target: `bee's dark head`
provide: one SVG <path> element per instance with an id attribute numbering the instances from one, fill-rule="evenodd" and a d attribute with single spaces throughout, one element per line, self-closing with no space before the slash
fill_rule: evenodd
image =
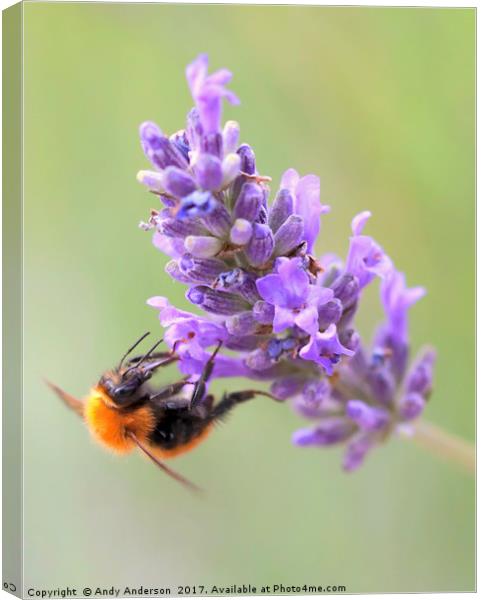
<path id="1" fill-rule="evenodd" d="M 141 389 L 143 384 L 151 377 L 152 373 L 139 367 L 130 367 L 106 373 L 100 378 L 99 385 L 107 394 L 114 404 L 120 408 L 126 408 L 140 401 L 142 397 Z"/>
<path id="2" fill-rule="evenodd" d="M 104 390 L 114 405 L 119 408 L 127 408 L 141 401 L 143 397 L 142 385 L 152 376 L 155 371 L 163 362 L 163 360 L 153 360 L 153 353 L 162 341 L 161 339 L 144 354 L 126 361 L 128 355 L 150 334 L 146 333 L 139 339 L 135 343 L 124 355 L 115 369 L 104 374 L 101 378 L 98 385 Z"/>

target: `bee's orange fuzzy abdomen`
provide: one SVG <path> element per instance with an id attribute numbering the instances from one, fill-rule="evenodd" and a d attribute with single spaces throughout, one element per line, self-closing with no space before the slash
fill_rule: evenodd
<path id="1" fill-rule="evenodd" d="M 101 388 L 95 387 L 85 402 L 84 418 L 93 436 L 97 441 L 113 451 L 119 453 L 126 453 L 135 448 L 135 442 L 125 434 L 130 431 L 141 441 L 145 441 L 155 426 L 155 418 L 149 407 L 144 406 L 130 412 L 123 413 L 111 406 L 111 401 Z"/>
<path id="2" fill-rule="evenodd" d="M 88 427 L 95 440 L 116 453 L 125 454 L 136 448 L 134 440 L 128 436 L 127 432 L 134 433 L 136 438 L 145 445 L 160 459 L 167 459 L 176 457 L 192 450 L 200 444 L 210 433 L 212 426 L 208 426 L 198 435 L 186 443 L 178 445 L 169 449 L 159 447 L 150 443 L 149 437 L 156 425 L 154 414 L 148 406 L 143 406 L 128 412 L 121 412 L 112 406 L 112 402 L 102 388 L 95 387 L 85 402 L 84 417 Z"/>
<path id="3" fill-rule="evenodd" d="M 192 450 L 196 447 L 203 441 L 207 438 L 212 429 L 212 425 L 208 425 L 201 433 L 187 443 L 176 446 L 174 448 L 168 449 L 156 447 L 152 447 L 152 451 L 158 458 L 162 459 L 166 459 L 173 458 L 180 455 L 188 452 Z"/>

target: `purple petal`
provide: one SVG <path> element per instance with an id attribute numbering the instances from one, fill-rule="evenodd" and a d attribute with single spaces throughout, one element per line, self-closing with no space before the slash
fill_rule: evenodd
<path id="1" fill-rule="evenodd" d="M 274 305 L 285 306 L 286 304 L 286 292 L 282 278 L 277 274 L 270 274 L 257 280 L 256 285 L 259 293 L 264 300 Z"/>
<path id="2" fill-rule="evenodd" d="M 342 355 L 353 356 L 354 352 L 343 346 L 338 339 L 336 325 L 332 324 L 326 331 L 322 333 L 318 332 L 311 336 L 310 340 L 300 351 L 299 356 L 304 359 L 313 361 L 323 366 L 328 375 L 333 375 L 334 367 L 340 360 Z"/>
<path id="3" fill-rule="evenodd" d="M 298 172 L 294 169 L 291 168 L 284 172 L 282 176 L 280 184 L 280 189 L 285 189 L 289 190 L 293 195 L 296 191 L 296 187 L 300 179 Z"/>
<path id="4" fill-rule="evenodd" d="M 393 265 L 389 257 L 385 254 L 383 250 L 371 237 L 359 235 L 351 237 L 345 272 L 358 278 L 360 289 L 364 287 L 373 280 L 376 275 L 382 278 L 386 277 L 393 269 Z"/>
<path id="5" fill-rule="evenodd" d="M 422 287 L 410 288 L 406 288 L 405 278 L 404 274 L 393 269 L 383 282 L 380 290 L 382 303 L 386 316 L 390 332 L 397 338 L 401 340 L 406 341 L 408 337 L 408 309 L 416 302 L 425 295 L 425 291 Z"/>
<path id="6" fill-rule="evenodd" d="M 293 326 L 295 319 L 294 320 L 295 315 L 291 309 L 283 308 L 277 305 L 275 307 L 275 312 L 273 322 L 273 332 L 277 333 L 281 332 L 287 328 Z"/>
<path id="7" fill-rule="evenodd" d="M 307 301 L 308 304 L 317 306 L 318 307 L 324 305 L 333 299 L 334 293 L 332 289 L 315 285 L 310 285 L 309 287 Z"/>
<path id="8" fill-rule="evenodd" d="M 303 218 L 305 229 L 304 234 L 304 238 L 308 244 L 307 251 L 311 253 L 320 229 L 320 216 L 324 210 L 320 202 L 320 183 L 319 178 L 313 175 L 308 175 L 300 179 L 296 187 L 296 192 L 294 209 L 294 213 L 299 215 Z"/>
<path id="9" fill-rule="evenodd" d="M 361 234 L 364 227 L 368 219 L 372 216 L 370 211 L 363 211 L 355 216 L 352 221 L 351 225 L 352 231 L 354 236 L 357 236 Z"/>
<path id="10" fill-rule="evenodd" d="M 276 261 L 277 271 L 281 278 L 286 291 L 287 305 L 291 308 L 298 308 L 307 301 L 309 292 L 309 277 L 304 269 L 300 258 L 286 259 L 288 258 L 281 258 Z"/>
<path id="11" fill-rule="evenodd" d="M 311 335 L 313 335 L 317 332 L 319 328 L 318 317 L 318 309 L 314 306 L 309 306 L 298 313 L 295 318 L 295 324 L 301 329 L 305 331 Z"/>
<path id="12" fill-rule="evenodd" d="M 240 103 L 235 94 L 224 87 L 231 80 L 231 73 L 226 69 L 222 69 L 208 76 L 208 58 L 206 54 L 202 54 L 195 59 L 186 69 L 186 76 L 192 95 L 197 107 L 204 134 L 218 133 L 220 130 L 222 103 L 223 98 L 234 104 Z"/>

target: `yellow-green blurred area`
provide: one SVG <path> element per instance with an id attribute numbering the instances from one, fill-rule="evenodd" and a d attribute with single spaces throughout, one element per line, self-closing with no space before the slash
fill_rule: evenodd
<path id="1" fill-rule="evenodd" d="M 322 199 L 333 211 L 324 217 L 318 252 L 346 253 L 352 216 L 367 208 L 374 214 L 367 228 L 406 274 L 409 285 L 424 285 L 429 293 L 410 313 L 413 350 L 429 342 L 438 350 L 435 388 L 425 418 L 471 441 L 474 431 L 474 10 L 428 9 L 26 3 L 25 8 L 25 477 L 25 569 L 27 586 L 121 586 L 169 587 L 176 593 L 176 585 L 344 585 L 348 592 L 457 591 L 474 589 L 474 483 L 469 476 L 425 453 L 410 441 L 394 440 L 372 454 L 359 472 L 347 476 L 340 469 L 341 450 L 297 449 L 290 444 L 291 431 L 305 424 L 287 406 L 260 399 L 242 406 L 197 450 L 171 464 L 206 490 L 202 497 L 193 496 L 138 455 L 116 458 L 94 444 L 81 421 L 61 405 L 42 382 L 45 376 L 80 397 L 144 330 L 162 336 L 156 312 L 144 303 L 151 295 L 167 295 L 175 304 L 188 309 L 184 287 L 164 274 L 165 257 L 152 246 L 151 235 L 137 228 L 158 201 L 135 181 L 136 170 L 149 167 L 138 142 L 138 124 L 154 119 L 168 134 L 183 127 L 191 102 L 184 76 L 185 65 L 201 52 L 209 52 L 212 68 L 228 67 L 235 74 L 231 88 L 241 97 L 242 106 L 226 108 L 225 117 L 240 121 L 243 140 L 255 148 L 260 173 L 273 176 L 273 192 L 286 167 L 321 176 Z M 381 316 L 375 282 L 356 321 L 367 340 Z M 212 385 L 216 392 L 243 388 L 244 381 L 221 380 Z"/>

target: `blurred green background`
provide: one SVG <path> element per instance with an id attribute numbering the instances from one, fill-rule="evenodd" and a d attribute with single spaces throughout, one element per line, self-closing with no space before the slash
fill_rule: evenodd
<path id="1" fill-rule="evenodd" d="M 242 139 L 255 147 L 260 172 L 274 176 L 273 188 L 289 166 L 322 177 L 322 200 L 334 209 L 324 219 L 320 252 L 331 250 L 345 256 L 351 216 L 368 207 L 374 214 L 367 230 L 381 242 L 412 285 L 424 284 L 430 293 L 411 313 L 413 349 L 429 341 L 439 349 L 435 389 L 426 418 L 467 439 L 474 439 L 474 88 L 475 10 L 355 8 L 26 3 L 25 18 L 25 586 L 174 586 L 178 584 L 345 585 L 348 592 L 455 591 L 474 589 L 474 484 L 471 478 L 404 441 L 394 441 L 371 455 L 363 470 L 348 476 L 339 469 L 340 451 L 299 450 L 291 446 L 290 435 L 302 422 L 288 408 L 260 400 L 242 407 L 196 452 L 176 460 L 174 466 L 208 490 L 203 499 L 191 496 L 137 455 L 117 459 L 94 444 L 80 421 L 47 390 L 41 379 L 46 376 L 80 397 L 142 332 L 159 328 L 155 312 L 144 304 L 147 297 L 163 293 L 185 308 L 184 288 L 163 274 L 164 257 L 151 246 L 150 235 L 136 228 L 157 200 L 135 181 L 136 171 L 148 167 L 139 147 L 137 128 L 142 120 L 154 119 L 169 133 L 182 127 L 191 101 L 184 78 L 184 66 L 202 51 L 209 52 L 213 68 L 228 67 L 235 73 L 232 87 L 242 100 L 241 107 L 229 107 L 224 116 L 241 121 Z M 366 337 L 380 317 L 375 288 L 368 296 L 358 322 Z M 218 392 L 241 384 L 227 380 L 215 383 Z"/>

